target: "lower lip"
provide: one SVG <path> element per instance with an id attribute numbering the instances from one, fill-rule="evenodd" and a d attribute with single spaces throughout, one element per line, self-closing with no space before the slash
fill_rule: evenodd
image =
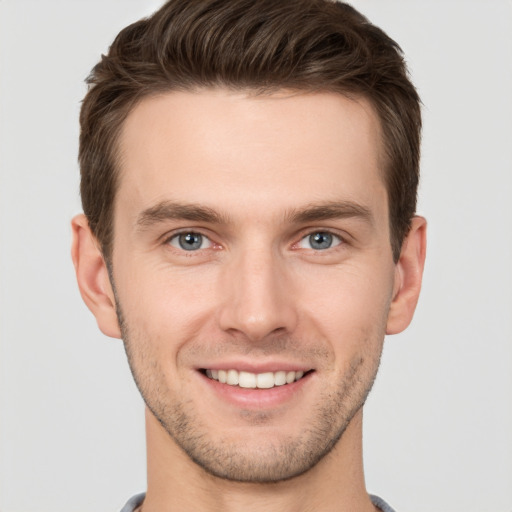
<path id="1" fill-rule="evenodd" d="M 267 389 L 251 388 L 243 388 L 236 386 L 221 383 L 208 377 L 199 371 L 199 375 L 212 391 L 222 399 L 238 407 L 254 409 L 265 409 L 274 408 L 285 404 L 291 401 L 301 394 L 305 385 L 311 380 L 314 372 L 310 372 L 300 379 L 292 383 Z"/>

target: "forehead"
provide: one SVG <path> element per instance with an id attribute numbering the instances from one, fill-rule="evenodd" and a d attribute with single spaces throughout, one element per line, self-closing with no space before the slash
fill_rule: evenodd
<path id="1" fill-rule="evenodd" d="M 287 91 L 264 95 L 252 95 L 246 92 L 235 92 L 222 89 L 209 89 L 192 92 L 171 92 L 143 99 L 126 118 L 120 137 L 120 180 L 115 204 L 126 202 L 134 209 L 144 209 L 164 200 L 199 203 L 214 208 L 234 209 L 239 208 L 254 212 L 259 208 L 280 210 L 318 201 L 355 200 L 370 207 L 377 201 L 386 201 L 380 162 L 381 138 L 379 123 L 372 107 L 366 101 L 350 99 L 336 93 L 294 93 Z"/>

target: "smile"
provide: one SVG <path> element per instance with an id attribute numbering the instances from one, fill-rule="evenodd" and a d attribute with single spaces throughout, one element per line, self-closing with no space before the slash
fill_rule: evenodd
<path id="1" fill-rule="evenodd" d="M 258 374 L 244 371 L 238 371 L 234 369 L 224 370 L 215 370 L 205 369 L 206 376 L 221 383 L 243 388 L 262 389 L 267 389 L 292 383 L 301 379 L 309 372 L 297 371 L 283 371 L 259 373 Z"/>

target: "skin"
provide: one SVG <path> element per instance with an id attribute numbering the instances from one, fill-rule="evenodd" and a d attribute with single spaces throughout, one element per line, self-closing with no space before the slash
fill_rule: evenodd
<path id="1" fill-rule="evenodd" d="M 145 99 L 128 116 L 121 135 L 121 176 L 115 204 L 111 282 L 104 259 L 83 215 L 73 219 L 73 258 L 82 295 L 105 335 L 123 337 L 133 374 L 147 405 L 148 489 L 143 511 L 172 510 L 374 511 L 364 486 L 361 443 L 362 407 L 378 369 L 384 336 L 402 331 L 410 323 L 419 294 L 425 254 L 425 219 L 415 217 L 398 262 L 393 262 L 388 221 L 388 201 L 384 183 L 380 125 L 369 103 L 330 93 L 301 94 L 284 91 L 264 96 L 220 89 L 169 93 Z M 249 369 L 256 372 L 284 367 L 309 371 L 307 377 L 290 386 L 278 400 L 285 387 L 249 392 L 208 379 L 201 369 Z M 198 250 L 186 251 L 179 244 L 179 233 L 200 233 L 203 241 Z M 320 250 L 309 235 L 332 233 L 331 246 Z"/>

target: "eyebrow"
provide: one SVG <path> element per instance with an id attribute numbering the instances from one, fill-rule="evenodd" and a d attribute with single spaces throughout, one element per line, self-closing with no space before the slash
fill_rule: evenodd
<path id="1" fill-rule="evenodd" d="M 227 224 L 227 219 L 216 211 L 211 208 L 195 204 L 186 204 L 169 201 L 163 201 L 142 211 L 139 215 L 136 222 L 136 226 L 141 230 L 167 220 L 183 220 L 212 223 L 213 224 Z"/>
<path id="2" fill-rule="evenodd" d="M 287 213 L 286 219 L 293 223 L 299 224 L 303 223 L 334 219 L 358 218 L 371 225 L 375 222 L 371 210 L 367 207 L 356 202 L 350 201 L 337 201 L 318 204 L 314 204 L 305 208 L 296 210 L 292 210 Z"/>
<path id="3" fill-rule="evenodd" d="M 192 203 L 181 203 L 170 201 L 163 201 L 142 211 L 137 218 L 136 225 L 139 230 L 143 230 L 153 225 L 169 220 L 186 220 L 194 222 L 203 222 L 221 225 L 229 224 L 229 218 L 211 208 Z M 371 211 L 368 207 L 352 201 L 337 201 L 310 205 L 304 208 L 288 210 L 285 215 L 285 221 L 295 224 L 299 224 L 332 219 L 359 218 L 371 225 L 374 219 Z"/>

